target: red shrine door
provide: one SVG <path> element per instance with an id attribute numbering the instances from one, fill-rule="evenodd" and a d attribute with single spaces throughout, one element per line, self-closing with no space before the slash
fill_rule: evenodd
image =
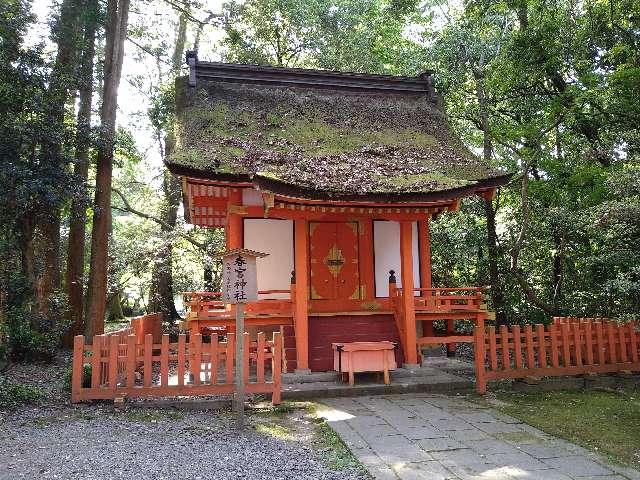
<path id="1" fill-rule="evenodd" d="M 310 271 L 311 299 L 343 300 L 360 298 L 360 290 L 358 256 L 358 222 L 310 222 L 309 226 L 310 240 Z"/>

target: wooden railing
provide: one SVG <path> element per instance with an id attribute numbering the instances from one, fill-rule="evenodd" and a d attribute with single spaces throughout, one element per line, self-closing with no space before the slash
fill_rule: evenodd
<path id="1" fill-rule="evenodd" d="M 105 336 L 110 337 L 117 337 L 120 343 L 126 343 L 126 338 L 130 335 L 135 335 L 135 331 L 131 325 L 127 326 L 119 329 L 105 334 Z"/>
<path id="2" fill-rule="evenodd" d="M 434 335 L 432 324 L 425 335 L 416 339 L 418 349 L 425 345 L 446 344 L 448 351 L 455 352 L 456 343 L 472 343 L 474 339 L 473 335 L 461 334 L 456 333 L 454 329 L 454 320 L 457 314 L 464 314 L 464 317 L 475 321 L 476 326 L 484 327 L 484 321 L 489 318 L 494 318 L 493 313 L 486 310 L 485 295 L 486 287 L 462 287 L 458 288 L 414 288 L 414 292 L 419 292 L 421 296 L 414 296 L 414 305 L 416 320 L 424 318 L 427 313 L 431 320 L 437 320 L 439 314 L 444 315 L 441 319 L 446 321 L 446 333 L 442 335 Z M 403 297 L 403 288 L 395 288 L 395 283 L 390 283 L 390 293 L 397 327 L 400 333 L 400 338 L 404 340 L 405 324 L 405 317 Z M 406 341 L 402 348 L 407 348 Z"/>
<path id="3" fill-rule="evenodd" d="M 452 311 L 481 310 L 486 309 L 485 296 L 484 292 L 487 288 L 479 287 L 466 287 L 462 288 L 415 288 L 413 292 L 420 292 L 421 296 L 414 296 L 415 311 L 454 312 Z M 394 305 L 396 305 L 395 299 L 402 298 L 403 292 L 403 288 L 394 288 L 390 290 L 390 295 L 394 301 Z"/>
<path id="4" fill-rule="evenodd" d="M 160 343 L 154 343 L 152 334 L 147 334 L 142 344 L 136 343 L 136 335 L 128 335 L 124 344 L 120 335 L 99 335 L 93 337 L 93 345 L 86 345 L 83 336 L 75 336 L 74 343 L 72 386 L 72 402 L 78 402 L 96 399 L 114 399 L 118 397 L 181 396 L 232 394 L 235 390 L 234 372 L 235 360 L 235 334 L 228 334 L 226 342 L 219 342 L 216 336 L 211 336 L 211 343 L 203 343 L 201 335 L 192 335 L 188 343 L 186 335 L 179 335 L 176 343 L 170 343 L 168 335 L 162 335 Z M 258 333 L 256 341 L 250 341 L 249 334 L 244 333 L 244 352 L 245 392 L 250 393 L 270 393 L 274 404 L 280 403 L 282 348 L 281 333 L 274 333 L 272 341 L 266 341 L 264 333 Z M 90 386 L 84 386 L 85 365 L 90 365 Z M 265 374 L 267 364 L 270 375 Z"/>
<path id="5" fill-rule="evenodd" d="M 136 317 L 130 319 L 129 325 L 118 330 L 106 334 L 106 336 L 117 336 L 121 341 L 121 343 L 126 343 L 126 338 L 130 335 L 135 335 L 138 343 L 142 343 L 146 334 L 152 334 L 155 342 L 159 342 L 162 334 L 162 325 L 163 315 L 160 313 L 153 313 Z"/>
<path id="6" fill-rule="evenodd" d="M 487 382 L 493 380 L 512 378 L 576 375 L 591 373 L 602 373 L 626 371 L 640 371 L 640 334 L 637 323 L 619 324 L 609 321 L 577 321 L 558 317 L 549 327 L 539 324 L 534 327 L 528 325 L 523 328 L 516 324 L 510 328 L 502 326 L 497 333 L 495 327 L 475 329 L 474 338 L 476 377 L 476 388 L 479 393 L 485 393 Z"/>
<path id="7" fill-rule="evenodd" d="M 395 282 L 390 282 L 389 287 L 389 294 L 393 310 L 393 314 L 400 340 L 400 343 L 405 356 L 408 348 L 406 336 L 405 307 L 402 296 L 402 291 L 396 287 Z M 415 348 L 412 345 L 411 348 Z"/>
<path id="8" fill-rule="evenodd" d="M 186 320 L 196 319 L 200 320 L 221 318 L 227 318 L 234 319 L 235 309 L 234 305 L 225 305 L 220 299 L 223 293 L 219 292 L 183 292 L 184 304 L 187 309 Z M 258 294 L 262 296 L 267 295 L 288 295 L 290 298 L 267 298 L 246 304 L 245 309 L 245 316 L 251 316 L 266 315 L 292 317 L 294 293 L 293 287 L 288 290 L 267 290 L 259 291 Z"/>
<path id="9" fill-rule="evenodd" d="M 413 290 L 422 294 L 415 297 L 415 306 L 417 311 L 445 311 L 450 312 L 464 310 L 477 310 L 486 309 L 485 298 L 484 291 L 487 289 L 480 287 L 466 287 L 462 288 L 417 288 Z"/>

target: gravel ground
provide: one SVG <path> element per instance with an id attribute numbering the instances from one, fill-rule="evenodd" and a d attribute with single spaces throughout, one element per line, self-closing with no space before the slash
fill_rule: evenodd
<path id="1" fill-rule="evenodd" d="M 17 410 L 0 412 L 0 479 L 28 479 L 95 480 L 124 478 L 140 480 L 187 479 L 234 479 L 238 478 L 265 479 L 364 479 L 370 478 L 349 456 L 337 455 L 315 421 L 305 409 L 279 410 L 253 410 L 247 417 L 247 426 L 241 433 L 234 428 L 234 416 L 227 411 L 194 411 L 142 408 L 133 406 L 117 409 L 108 403 L 74 406 L 68 403 L 68 395 L 60 388 L 68 358 L 61 357 L 55 365 L 15 365 L 1 375 L 11 381 L 37 386 L 46 394 L 40 405 L 23 407 Z"/>
<path id="2" fill-rule="evenodd" d="M 106 479 L 129 478 L 158 480 L 165 479 L 233 479 L 237 478 L 268 479 L 355 479 L 368 477 L 355 469 L 338 471 L 330 469 L 322 460 L 323 452 L 315 449 L 310 438 L 283 428 L 276 429 L 260 415 L 250 418 L 251 425 L 240 434 L 233 428 L 233 416 L 219 412 L 189 412 L 134 410 L 117 412 L 86 408 L 64 410 L 26 419 L 20 416 L 7 418 L 0 428 L 0 479 Z M 258 432 L 259 425 L 265 425 L 287 439 Z"/>

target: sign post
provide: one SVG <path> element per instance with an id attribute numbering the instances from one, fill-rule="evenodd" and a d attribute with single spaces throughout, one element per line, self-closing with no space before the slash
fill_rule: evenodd
<path id="1" fill-rule="evenodd" d="M 235 388 L 234 407 L 237 417 L 237 425 L 239 429 L 243 428 L 244 422 L 244 402 L 245 396 L 244 373 L 244 304 L 258 299 L 257 280 L 256 258 L 267 256 L 267 254 L 245 249 L 233 249 L 219 255 L 223 260 L 222 302 L 236 305 L 236 347 L 235 370 Z"/>
<path id="2" fill-rule="evenodd" d="M 244 357 L 244 303 L 238 303 L 236 306 L 236 357 L 235 361 L 236 365 L 235 375 L 236 377 L 235 402 L 235 408 L 237 420 L 237 428 L 242 429 L 244 425 L 244 401 L 245 397 L 244 370 L 245 366 L 243 361 Z"/>

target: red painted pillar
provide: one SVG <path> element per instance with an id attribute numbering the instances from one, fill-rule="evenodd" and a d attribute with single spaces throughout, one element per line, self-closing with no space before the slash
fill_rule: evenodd
<path id="1" fill-rule="evenodd" d="M 297 370 L 304 371 L 309 371 L 308 352 L 308 310 L 309 288 L 308 256 L 309 254 L 309 236 L 308 221 L 304 219 L 295 219 L 294 224 L 295 264 L 295 277 L 296 281 L 295 288 L 295 328 L 297 363 Z"/>
<path id="2" fill-rule="evenodd" d="M 432 289 L 431 247 L 430 249 L 430 226 L 428 220 L 418 222 L 419 249 L 420 259 L 420 272 L 421 288 Z M 434 336 L 433 321 L 423 321 L 423 336 Z M 421 293 L 421 297 L 428 297 L 432 295 L 432 292 L 422 290 Z"/>
<path id="3" fill-rule="evenodd" d="M 242 248 L 243 244 L 243 221 L 241 216 L 234 212 L 234 209 L 242 206 L 242 193 L 240 189 L 236 188 L 229 188 L 229 197 L 226 234 L 227 245 L 227 249 Z"/>
<path id="4" fill-rule="evenodd" d="M 431 250 L 430 245 L 430 228 L 428 219 L 418 222 L 419 248 L 420 256 L 420 272 L 421 288 L 432 288 Z"/>
<path id="5" fill-rule="evenodd" d="M 412 221 L 402 221 L 400 224 L 400 237 L 401 269 L 402 289 L 404 312 L 406 344 L 407 350 L 405 353 L 405 359 L 406 363 L 416 365 L 418 361 L 417 356 L 417 335 L 415 313 L 413 272 L 413 262 Z"/>

